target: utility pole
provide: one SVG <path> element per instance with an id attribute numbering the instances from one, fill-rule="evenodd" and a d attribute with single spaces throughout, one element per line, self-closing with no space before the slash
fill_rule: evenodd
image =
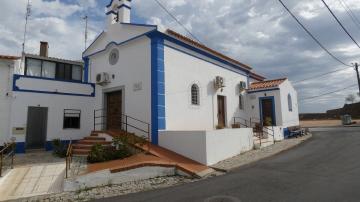
<path id="1" fill-rule="evenodd" d="M 355 63 L 355 68 L 357 75 L 359 90 L 359 97 L 360 95 L 360 78 L 359 71 L 359 67 L 358 63 Z"/>

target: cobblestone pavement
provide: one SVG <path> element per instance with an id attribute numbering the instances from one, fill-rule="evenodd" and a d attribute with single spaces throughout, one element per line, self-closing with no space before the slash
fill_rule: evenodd
<path id="1" fill-rule="evenodd" d="M 198 179 L 189 178 L 180 176 L 173 176 L 169 177 L 162 177 L 151 179 L 125 183 L 121 184 L 94 188 L 90 189 L 86 189 L 75 192 L 66 192 L 58 194 L 46 195 L 34 197 L 15 200 L 13 201 L 25 202 L 29 202 L 36 201 L 43 202 L 74 201 L 89 201 L 95 199 L 99 199 L 122 195 L 144 191 L 157 189 L 197 181 Z"/>
<path id="2" fill-rule="evenodd" d="M 217 170 L 220 170 L 228 172 L 229 171 L 239 167 L 250 163 L 255 162 L 260 160 L 274 155 L 298 145 L 303 142 L 312 137 L 312 136 L 313 135 L 309 134 L 307 135 L 299 138 L 287 139 L 280 142 L 278 142 L 270 146 L 262 148 L 258 150 L 252 150 L 248 152 L 239 155 L 226 160 L 220 162 L 212 166 L 211 167 Z"/>

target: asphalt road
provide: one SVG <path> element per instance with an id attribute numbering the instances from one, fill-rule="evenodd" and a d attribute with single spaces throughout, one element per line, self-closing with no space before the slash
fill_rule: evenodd
<path id="1" fill-rule="evenodd" d="M 321 202 L 344 201 L 360 202 L 360 128 L 342 128 L 338 129 L 333 128 L 329 129 L 315 129 L 313 138 L 293 149 L 272 157 L 238 169 L 225 175 L 205 180 L 164 189 L 145 192 L 107 199 L 101 201 L 140 202 L 218 202 L 277 201 L 289 201 L 293 202 L 298 201 L 304 202 L 311 201 Z"/>

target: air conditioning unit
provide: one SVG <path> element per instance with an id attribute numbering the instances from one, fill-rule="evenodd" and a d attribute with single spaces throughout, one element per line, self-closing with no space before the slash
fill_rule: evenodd
<path id="1" fill-rule="evenodd" d="M 214 82 L 215 89 L 219 89 L 225 87 L 225 79 L 223 77 L 219 76 L 217 76 Z"/>
<path id="2" fill-rule="evenodd" d="M 96 77 L 96 83 L 100 85 L 104 85 L 108 83 L 110 83 L 110 77 L 108 73 L 104 72 L 97 74 Z"/>
<path id="3" fill-rule="evenodd" d="M 240 92 L 243 92 L 247 87 L 247 86 L 246 82 L 242 81 L 241 81 L 239 85 Z"/>

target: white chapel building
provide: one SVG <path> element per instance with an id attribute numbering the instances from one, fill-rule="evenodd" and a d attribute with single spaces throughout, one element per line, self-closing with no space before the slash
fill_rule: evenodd
<path id="1" fill-rule="evenodd" d="M 133 131 L 136 135 L 143 136 L 149 132 L 152 144 L 162 146 L 205 164 L 210 164 L 223 159 L 222 154 L 201 155 L 210 144 L 217 144 L 225 148 L 238 143 L 231 137 L 226 141 L 227 135 L 237 135 L 237 133 L 252 133 L 252 129 L 232 129 L 240 121 L 240 128 L 251 128 L 249 121 L 280 128 L 282 139 L 287 128 L 299 125 L 297 95 L 295 90 L 288 79 L 265 80 L 263 76 L 257 75 L 251 67 L 207 47 L 189 38 L 171 30 L 161 32 L 156 25 L 136 24 L 131 22 L 131 0 L 112 0 L 107 6 L 106 28 L 83 53 L 83 63 L 48 57 L 46 43 L 41 55 L 24 54 L 22 58 L 0 58 L 0 71 L 9 72 L 8 74 L 1 74 L 0 99 L 1 120 L 0 133 L 0 144 L 13 138 L 18 143 L 17 152 L 24 152 L 28 149 L 37 148 L 51 149 L 50 143 L 52 139 L 59 138 L 64 141 L 77 140 L 88 135 L 94 130 L 100 131 L 123 130 L 125 120 L 129 126 L 128 130 Z"/>

